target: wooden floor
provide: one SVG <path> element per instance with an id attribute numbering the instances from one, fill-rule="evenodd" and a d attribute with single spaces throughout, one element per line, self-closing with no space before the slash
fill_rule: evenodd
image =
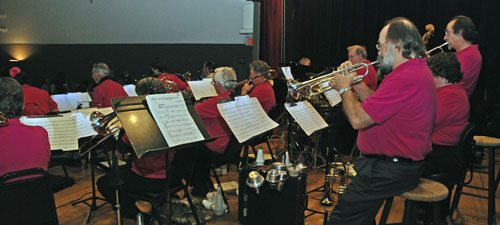
<path id="1" fill-rule="evenodd" d="M 82 165 L 81 167 L 68 167 L 69 173 L 75 179 L 76 184 L 55 194 L 55 199 L 60 225 L 77 225 L 84 224 L 90 208 L 84 204 L 79 204 L 72 206 L 72 202 L 81 198 L 86 198 L 91 196 L 91 186 L 90 169 L 84 169 Z M 480 225 L 487 224 L 487 200 L 463 195 L 458 208 L 453 219 L 449 220 L 449 224 Z M 230 213 L 219 217 L 214 217 L 206 223 L 208 224 L 238 224 L 237 213 L 237 199 L 236 192 L 233 190 L 227 192 L 230 208 Z M 110 205 L 98 199 L 98 205 L 105 204 L 93 213 L 89 224 L 117 224 L 115 214 Z M 311 190 L 324 184 L 324 170 L 316 169 L 308 172 L 307 190 Z M 402 220 L 403 206 L 403 200 L 396 197 L 392 207 L 388 221 L 390 223 L 400 222 Z M 309 195 L 309 207 L 319 211 L 332 210 L 332 207 L 321 207 L 318 199 L 322 197 L 324 193 L 314 192 Z M 306 225 L 319 225 L 323 224 L 323 215 L 313 215 L 306 219 Z M 237 175 L 235 166 L 233 166 L 227 175 L 221 177 L 222 182 L 237 181 Z M 475 175 L 473 183 L 487 187 L 487 178 L 485 175 L 479 176 Z M 500 194 L 497 189 L 496 198 L 496 218 L 497 224 L 500 224 L 500 201 L 498 201 Z M 61 175 L 63 174 L 61 167 L 50 168 L 49 173 Z M 134 220 L 124 219 L 122 224 L 129 225 L 135 224 Z M 96 177 L 103 176 L 103 172 L 96 170 Z M 478 191 L 464 188 L 464 190 L 480 193 L 485 193 Z M 377 220 L 379 219 L 381 212 L 378 213 Z"/>

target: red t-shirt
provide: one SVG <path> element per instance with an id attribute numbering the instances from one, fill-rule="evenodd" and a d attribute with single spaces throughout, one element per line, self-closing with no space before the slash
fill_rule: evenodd
<path id="1" fill-rule="evenodd" d="M 377 88 L 378 79 L 377 78 L 377 73 L 373 65 L 372 65 L 368 67 L 368 74 L 364 77 L 362 81 L 372 90 L 375 91 Z M 364 75 L 366 71 L 366 69 L 367 68 L 363 67 L 361 69 L 357 71 L 357 74 L 360 75 Z M 366 64 L 372 63 L 368 60 L 366 60 L 362 62 Z"/>
<path id="2" fill-rule="evenodd" d="M 110 107 L 112 106 L 111 102 L 111 98 L 124 97 L 128 97 L 128 95 L 120 84 L 106 77 L 101 80 L 101 82 L 98 86 L 94 88 L 93 93 L 93 105 L 94 107 L 103 108 Z"/>
<path id="3" fill-rule="evenodd" d="M 22 87 L 24 98 L 24 104 L 25 106 L 22 112 L 22 116 L 43 115 L 53 111 L 58 111 L 58 106 L 56 102 L 52 99 L 46 91 L 28 85 L 23 83 Z"/>
<path id="4" fill-rule="evenodd" d="M 464 87 L 468 96 L 470 96 L 474 90 L 478 79 L 481 68 L 482 62 L 482 57 L 478 49 L 478 45 L 472 45 L 456 53 L 457 58 L 461 65 L 461 70 L 463 73 L 463 78 L 462 82 L 464 83 Z"/>
<path id="5" fill-rule="evenodd" d="M 39 126 L 30 126 L 22 124 L 18 118 L 8 120 L 8 126 L 4 127 L 0 127 L 0 176 L 15 171 L 38 167 L 47 170 L 51 155 L 50 149 L 50 145 L 47 131 L 43 128 Z"/>
<path id="6" fill-rule="evenodd" d="M 168 78 L 175 83 L 177 88 L 174 87 L 172 91 L 172 92 L 176 92 L 179 90 L 181 91 L 185 90 L 188 86 L 188 84 L 184 82 L 175 75 L 171 74 L 164 73 L 159 76 L 158 79 L 161 80 L 166 77 Z"/>
<path id="7" fill-rule="evenodd" d="M 373 95 L 367 98 L 361 106 L 368 115 L 377 123 L 372 126 L 359 131 L 357 141 L 360 151 L 365 154 L 375 154 L 391 156 L 398 156 L 408 158 L 415 160 L 423 160 L 426 154 L 431 151 L 431 136 L 437 109 L 436 89 L 433 77 L 427 66 L 425 59 L 414 59 L 406 62 L 400 65 L 392 72 L 385 76 L 384 80 Z"/>
<path id="8" fill-rule="evenodd" d="M 259 84 L 253 87 L 253 88 L 249 94 L 248 93 L 249 97 L 256 97 L 261 105 L 265 112 L 268 113 L 271 107 L 276 104 L 276 101 L 274 91 L 271 85 L 268 81 Z"/>
<path id="9" fill-rule="evenodd" d="M 224 152 L 230 140 L 232 133 L 225 121 L 220 114 L 217 107 L 218 100 L 222 98 L 228 98 L 232 92 L 228 91 L 221 95 L 213 97 L 201 103 L 196 105 L 195 108 L 200 117 L 203 121 L 211 137 L 217 137 L 214 141 L 206 143 L 205 146 L 214 152 L 221 154 Z"/>
<path id="10" fill-rule="evenodd" d="M 139 159 L 133 150 L 132 155 L 132 163 L 131 170 L 138 175 L 143 177 L 157 179 L 166 179 L 166 170 L 165 168 L 166 164 L 165 160 L 166 156 L 164 153 L 151 155 L 152 156 L 145 156 Z M 131 146 L 130 141 L 126 133 L 122 138 L 122 141 L 130 146 Z M 169 151 L 169 162 L 171 162 L 175 155 L 175 151 Z"/>
<path id="11" fill-rule="evenodd" d="M 437 112 L 434 129 L 432 136 L 432 143 L 438 145 L 453 146 L 457 145 L 462 132 L 468 123 L 469 115 L 469 104 L 468 97 L 462 84 L 463 83 L 456 83 L 450 85 L 444 86 L 437 89 L 437 99 L 438 103 Z"/>

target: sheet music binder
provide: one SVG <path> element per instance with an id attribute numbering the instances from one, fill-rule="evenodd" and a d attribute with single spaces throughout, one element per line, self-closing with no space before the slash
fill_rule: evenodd
<path id="1" fill-rule="evenodd" d="M 175 149 L 182 149 L 195 146 L 199 144 L 213 140 L 210 136 L 203 122 L 197 113 L 191 101 L 184 96 L 187 108 L 190 114 L 204 138 L 204 140 L 170 147 L 165 140 L 160 131 L 147 105 L 146 96 L 134 96 L 130 97 L 112 98 L 111 102 L 114 106 L 115 110 L 123 128 L 127 134 L 134 150 L 139 158 L 146 155 L 164 152 Z"/>

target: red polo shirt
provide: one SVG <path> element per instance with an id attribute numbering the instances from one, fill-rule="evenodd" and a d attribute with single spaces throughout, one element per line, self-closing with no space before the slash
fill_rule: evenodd
<path id="1" fill-rule="evenodd" d="M 378 81 L 377 77 L 377 73 L 373 65 L 372 65 L 368 67 L 368 74 L 364 77 L 362 81 L 371 89 L 374 91 L 377 89 L 377 85 Z M 359 75 L 364 75 L 366 71 L 366 67 L 362 67 L 362 69 L 358 70 L 357 73 Z M 364 60 L 363 63 L 367 64 L 372 63 L 368 60 Z"/>
<path id="2" fill-rule="evenodd" d="M 103 108 L 110 107 L 112 106 L 111 102 L 111 98 L 122 97 L 128 97 L 128 95 L 120 84 L 114 81 L 107 77 L 105 77 L 101 79 L 101 83 L 96 87 L 94 88 L 93 93 L 93 105 L 94 107 Z"/>
<path id="3" fill-rule="evenodd" d="M 226 98 L 230 97 L 231 91 L 226 91 L 226 92 L 218 96 L 211 97 L 211 98 L 201 103 L 196 105 L 195 108 L 200 117 L 203 121 L 211 137 L 217 137 L 214 141 L 206 143 L 205 146 L 214 152 L 221 154 L 224 152 L 230 140 L 232 132 L 231 131 L 223 118 L 217 108 L 218 100 L 222 98 Z"/>
<path id="4" fill-rule="evenodd" d="M 15 171 L 38 167 L 47 170 L 51 155 L 50 149 L 50 145 L 47 132 L 45 129 L 39 126 L 31 126 L 25 125 L 20 122 L 19 118 L 17 118 L 8 120 L 8 126 L 4 127 L 0 127 L 0 176 Z"/>
<path id="5" fill-rule="evenodd" d="M 462 84 L 463 83 L 456 83 L 437 88 L 437 99 L 438 103 L 436 119 L 434 129 L 432 136 L 432 143 L 438 145 L 453 146 L 457 145 L 462 132 L 468 123 L 469 115 L 469 104 L 468 97 Z"/>
<path id="6" fill-rule="evenodd" d="M 367 98 L 361 106 L 368 115 L 377 123 L 372 126 L 359 131 L 357 143 L 361 152 L 365 154 L 375 154 L 391 156 L 399 156 L 416 160 L 423 160 L 426 154 L 431 151 L 431 136 L 437 109 L 436 89 L 433 77 L 427 66 L 425 59 L 414 59 L 406 62 L 400 65 L 389 74 L 385 76 L 384 80 L 373 95 Z"/>
<path id="7" fill-rule="evenodd" d="M 158 79 L 161 80 L 166 77 L 175 83 L 176 83 L 177 88 L 174 87 L 172 91 L 175 92 L 177 92 L 177 90 L 183 91 L 184 90 L 188 87 L 188 84 L 184 82 L 175 75 L 173 74 L 164 73 L 159 76 Z"/>
<path id="8" fill-rule="evenodd" d="M 248 93 L 249 97 L 256 97 L 261 105 L 265 112 L 268 113 L 271 107 L 276 104 L 276 101 L 274 91 L 269 81 L 265 81 L 265 82 L 259 84 L 253 87 L 253 88 L 249 94 Z"/>
<path id="9" fill-rule="evenodd" d="M 461 70 L 463 73 L 463 78 L 462 82 L 464 83 L 464 87 L 468 96 L 470 96 L 474 90 L 476 86 L 479 75 L 481 69 L 482 61 L 482 57 L 478 49 L 478 45 L 472 45 L 456 53 L 457 58 L 461 65 Z"/>
<path id="10" fill-rule="evenodd" d="M 51 98 L 47 92 L 41 89 L 36 88 L 26 84 L 23 84 L 22 87 L 24 98 L 24 104 L 25 106 L 22 112 L 22 116 L 44 115 L 50 112 L 58 111 L 58 107 L 56 102 Z"/>

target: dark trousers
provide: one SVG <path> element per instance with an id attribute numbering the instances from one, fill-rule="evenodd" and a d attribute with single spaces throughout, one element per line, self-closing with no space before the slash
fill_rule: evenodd
<path id="1" fill-rule="evenodd" d="M 124 183 L 119 188 L 120 207 L 122 215 L 128 218 L 134 219 L 139 211 L 135 205 L 135 201 L 138 200 L 131 197 L 126 193 L 134 193 L 163 192 L 166 183 L 166 179 L 156 179 L 143 177 L 130 170 L 130 166 L 120 168 L 120 176 Z M 173 161 L 171 164 L 171 170 L 168 174 L 172 176 L 170 188 L 178 187 L 183 178 L 188 182 L 191 175 L 192 167 L 195 157 L 194 151 L 189 149 L 184 149 L 180 150 L 177 150 Z M 116 187 L 109 184 L 112 176 L 110 172 L 97 180 L 97 187 L 102 196 L 112 205 L 116 205 L 116 200 L 115 193 Z"/>
<path id="2" fill-rule="evenodd" d="M 423 163 L 392 162 L 383 159 L 371 158 L 367 158 L 360 156 L 354 165 L 357 175 L 352 180 L 346 189 L 332 213 L 328 224 L 343 225 L 371 225 L 383 202 L 388 198 L 412 190 L 418 183 L 423 167 Z"/>
<path id="3" fill-rule="evenodd" d="M 223 154 L 219 154 L 214 152 L 209 149 L 204 145 L 200 145 L 196 149 L 198 156 L 195 163 L 192 179 L 192 183 L 193 188 L 191 192 L 192 195 L 198 197 L 205 197 L 209 191 L 214 190 L 214 186 L 212 181 L 210 177 L 210 164 L 217 164 L 223 160 Z"/>
<path id="4" fill-rule="evenodd" d="M 464 172 L 461 161 L 461 158 L 457 148 L 457 146 L 449 146 L 433 145 L 433 149 L 431 153 L 426 156 L 425 163 L 424 171 L 421 177 L 427 177 L 431 179 L 435 179 L 430 175 L 443 173 L 447 173 L 452 176 L 448 178 L 444 177 L 440 177 L 437 181 L 442 183 L 448 188 L 449 192 L 448 197 L 440 202 L 441 207 L 440 216 L 444 219 L 448 216 L 451 197 L 452 191 L 456 183 L 461 181 Z"/>

